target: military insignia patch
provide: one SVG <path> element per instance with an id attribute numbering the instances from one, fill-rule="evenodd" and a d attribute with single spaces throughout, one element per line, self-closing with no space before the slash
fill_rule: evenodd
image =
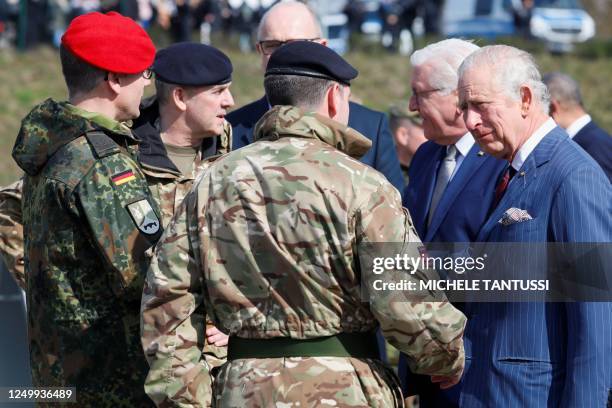
<path id="1" fill-rule="evenodd" d="M 152 235 L 158 232 L 160 228 L 160 222 L 158 218 L 147 199 L 143 199 L 127 205 L 127 209 L 136 225 L 141 232 L 148 235 Z"/>
<path id="2" fill-rule="evenodd" d="M 132 170 L 129 170 L 113 175 L 112 178 L 113 183 L 118 186 L 124 184 L 128 182 L 136 179 L 136 178 Z"/>

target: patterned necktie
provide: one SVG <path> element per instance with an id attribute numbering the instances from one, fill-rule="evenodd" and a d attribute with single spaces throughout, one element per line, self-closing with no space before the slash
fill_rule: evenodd
<path id="1" fill-rule="evenodd" d="M 503 196 L 508 186 L 510 181 L 517 171 L 510 165 L 506 169 L 501 179 L 496 188 L 495 193 L 495 200 L 493 208 L 497 207 Z"/>
<path id="2" fill-rule="evenodd" d="M 447 153 L 439 168 L 436 182 L 431 202 L 428 219 L 428 228 L 432 221 L 433 215 L 445 190 L 456 167 L 456 160 L 457 150 L 455 145 L 450 145 L 447 149 Z"/>

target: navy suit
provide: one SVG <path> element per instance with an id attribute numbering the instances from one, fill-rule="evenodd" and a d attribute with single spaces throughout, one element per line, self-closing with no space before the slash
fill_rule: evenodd
<path id="1" fill-rule="evenodd" d="M 573 141 L 580 145 L 602 168 L 608 177 L 608 178 L 612 183 L 612 137 L 604 130 L 592 121 L 591 121 L 586 125 L 574 136 Z"/>
<path id="2" fill-rule="evenodd" d="M 409 184 L 403 195 L 403 206 L 409 209 L 415 228 L 424 242 L 473 242 L 487 218 L 493 204 L 496 186 L 507 163 L 480 152 L 479 146 L 474 144 L 445 190 L 434 213 L 430 227 L 426 225 L 439 167 L 446 154 L 446 147 L 429 141 L 420 146 L 412 160 L 409 173 Z M 419 394 L 421 407 L 445 407 L 452 406 L 452 401 L 456 399 L 460 384 L 447 391 L 440 391 L 437 384 L 432 384 L 429 376 L 413 375 L 408 370 L 404 355 L 402 353 L 398 369 L 404 392 L 408 394 Z"/>
<path id="3" fill-rule="evenodd" d="M 385 114 L 367 108 L 356 103 L 350 102 L 349 126 L 361 133 L 372 141 L 372 148 L 361 158 L 361 162 L 374 168 L 383 174 L 401 192 L 404 184 L 399 162 L 386 116 Z M 252 143 L 255 124 L 270 109 L 266 96 L 230 113 L 226 118 L 233 128 L 233 150 Z"/>
<path id="4" fill-rule="evenodd" d="M 463 407 L 605 407 L 608 401 L 612 380 L 612 304 L 603 302 L 533 303 L 466 303 L 467 322 L 465 337 L 466 362 L 459 402 Z M 561 128 L 556 127 L 544 137 L 529 156 L 509 185 L 504 196 L 478 235 L 478 242 L 612 242 L 612 194 L 610 182 L 596 162 L 574 143 Z M 527 211 L 533 219 L 504 226 L 499 221 L 506 210 L 513 207 Z"/>

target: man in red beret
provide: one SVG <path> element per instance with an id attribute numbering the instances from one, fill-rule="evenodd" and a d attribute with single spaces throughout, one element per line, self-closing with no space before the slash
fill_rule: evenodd
<path id="1" fill-rule="evenodd" d="M 139 336 L 139 306 L 147 260 L 143 253 L 155 243 L 162 231 L 160 212 L 152 196 L 132 150 L 136 143 L 131 131 L 123 122 L 139 117 L 139 105 L 145 86 L 150 83 L 150 68 L 156 49 L 145 31 L 132 20 L 115 13 L 91 13 L 75 18 L 63 36 L 60 51 L 62 69 L 69 95 L 67 103 L 49 99 L 34 108 L 24 119 L 13 150 L 13 157 L 25 173 L 23 191 L 23 214 L 25 245 L 25 261 L 31 362 L 34 385 L 38 387 L 75 387 L 77 406 L 92 407 L 140 407 L 152 405 L 143 390 L 146 367 Z"/>

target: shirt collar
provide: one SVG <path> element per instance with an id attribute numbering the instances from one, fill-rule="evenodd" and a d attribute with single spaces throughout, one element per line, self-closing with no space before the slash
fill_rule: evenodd
<path id="1" fill-rule="evenodd" d="M 471 134 L 471 133 L 468 132 L 460 138 L 455 144 L 455 146 L 458 152 L 465 158 L 473 146 L 475 142 L 475 140 Z"/>
<path id="2" fill-rule="evenodd" d="M 557 126 L 553 119 L 551 117 L 543 124 L 526 140 L 517 153 L 514 158 L 511 165 L 517 172 L 521 168 L 527 158 L 533 151 L 544 137 Z"/>
<path id="3" fill-rule="evenodd" d="M 589 114 L 585 114 L 573 122 L 566 130 L 566 131 L 571 139 L 572 138 L 585 126 L 592 120 L 590 115 Z"/>

